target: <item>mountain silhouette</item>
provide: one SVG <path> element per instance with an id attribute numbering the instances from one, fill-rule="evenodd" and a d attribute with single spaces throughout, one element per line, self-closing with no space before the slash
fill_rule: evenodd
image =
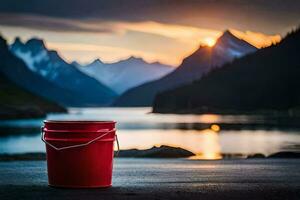
<path id="1" fill-rule="evenodd" d="M 22 76 L 26 74 L 26 67 L 24 63 L 19 59 L 13 55 L 9 52 L 8 47 L 5 40 L 0 36 L 0 54 L 1 58 L 0 67 L 0 118 L 6 119 L 15 118 L 39 117 L 43 117 L 49 112 L 65 112 L 65 109 L 57 104 L 46 99 L 38 96 L 28 90 L 24 89 L 23 87 L 26 86 L 26 83 L 22 84 L 22 87 L 19 86 L 15 83 L 7 78 L 6 76 L 9 70 L 6 69 L 11 69 L 15 68 L 15 77 L 9 76 L 9 77 L 15 79 L 19 78 L 16 76 L 19 76 L 22 80 Z M 51 84 L 44 83 L 41 80 L 41 86 L 50 86 Z M 18 70 L 17 68 L 24 68 L 25 71 Z M 24 72 L 24 74 L 22 73 L 19 74 L 19 72 Z M 38 79 L 33 78 L 34 81 Z M 51 91 L 51 88 L 48 89 Z"/>
<path id="2" fill-rule="evenodd" d="M 156 94 L 160 92 L 193 82 L 193 81 L 198 79 L 212 70 L 222 66 L 224 64 L 249 53 L 255 52 L 257 49 L 253 46 L 245 41 L 240 39 L 236 37 L 229 31 L 225 31 L 221 37 L 219 37 L 216 43 L 213 47 L 204 46 L 200 46 L 193 54 L 184 59 L 181 65 L 174 71 L 158 80 L 146 83 L 135 88 L 129 90 L 119 97 L 115 103 L 116 106 L 147 106 L 152 105 L 153 100 Z"/>
<path id="3" fill-rule="evenodd" d="M 101 60 L 97 59 L 91 63 L 85 66 L 81 66 L 77 64 L 78 68 L 79 69 L 89 75 L 95 78 L 109 87 L 115 91 L 119 94 L 121 94 L 127 90 L 142 84 L 146 82 L 152 81 L 158 79 L 174 70 L 174 68 L 170 66 L 165 65 L 158 63 L 146 63 L 143 59 L 134 57 L 129 58 L 115 63 L 103 63 Z"/>
<path id="4" fill-rule="evenodd" d="M 174 112 L 187 113 L 224 113 L 247 112 L 252 112 L 268 110 L 292 110 L 300 105 L 300 93 L 298 92 L 300 85 L 300 61 L 299 57 L 300 47 L 300 30 L 298 29 L 285 37 L 279 44 L 275 45 L 259 50 L 254 53 L 235 60 L 232 63 L 228 63 L 221 68 L 213 71 L 201 79 L 185 86 L 179 87 L 175 89 L 163 92 L 157 95 L 154 102 L 153 109 L 154 112 L 170 113 Z"/>
<path id="5" fill-rule="evenodd" d="M 23 60 L 30 71 L 38 75 L 42 78 L 52 83 L 56 86 L 62 89 L 69 91 L 73 97 L 73 103 L 66 101 L 62 101 L 61 103 L 59 99 L 56 100 L 60 103 L 67 106 L 96 106 L 107 105 L 117 96 L 116 93 L 106 86 L 95 79 L 83 73 L 74 66 L 66 62 L 59 56 L 57 52 L 52 50 L 48 50 L 42 40 L 34 38 L 29 40 L 25 43 L 22 43 L 18 37 L 15 41 L 10 47 L 10 51 L 16 56 Z M 33 91 L 36 86 L 38 82 L 36 84 L 32 84 Z M 54 96 L 60 95 L 59 93 Z"/>

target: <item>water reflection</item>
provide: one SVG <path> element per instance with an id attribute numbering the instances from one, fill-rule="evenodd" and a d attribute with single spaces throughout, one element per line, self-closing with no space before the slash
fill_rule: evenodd
<path id="1" fill-rule="evenodd" d="M 112 120 L 123 123 L 136 123 L 137 126 L 140 123 L 145 124 L 150 123 L 161 124 L 159 123 L 168 124 L 192 124 L 203 123 L 207 124 L 234 123 L 239 123 L 243 124 L 257 122 L 257 123 L 261 122 L 265 120 L 262 116 L 258 116 L 252 115 L 253 116 L 241 115 L 238 116 L 234 115 L 225 115 L 205 114 L 201 115 L 195 114 L 187 114 L 183 115 L 173 114 L 163 114 L 151 113 L 152 108 L 148 107 L 143 107 L 141 108 L 69 108 L 68 113 L 66 114 L 58 114 L 48 115 L 47 119 L 66 119 L 70 120 L 74 119 L 91 120 Z"/>
<path id="2" fill-rule="evenodd" d="M 245 155 L 257 153 L 262 153 L 266 155 L 280 151 L 297 151 L 300 147 L 300 135 L 298 130 L 282 130 L 262 129 L 252 130 L 247 127 L 250 123 L 260 123 L 261 118 L 252 116 L 233 116 L 211 115 L 176 115 L 146 114 L 152 109 L 146 108 L 91 108 L 83 109 L 75 108 L 70 110 L 70 113 L 64 114 L 49 115 L 46 119 L 79 120 L 116 120 L 118 123 L 118 136 L 120 141 L 121 149 L 130 149 L 134 148 L 141 149 L 147 149 L 154 146 L 166 145 L 183 148 L 197 154 L 192 159 L 221 159 L 226 154 L 240 154 Z M 42 123 L 42 119 L 37 119 L 33 120 L 22 120 L 0 121 L 0 153 L 44 152 L 45 148 L 40 139 L 39 127 Z M 234 123 L 239 125 L 237 130 L 232 127 Z M 243 130 L 246 126 L 248 130 Z"/>
<path id="3" fill-rule="evenodd" d="M 219 132 L 221 130 L 220 126 L 216 124 L 212 124 L 210 128 L 211 130 L 215 132 Z"/>
<path id="4" fill-rule="evenodd" d="M 147 149 L 156 146 L 167 145 L 176 147 L 180 147 L 187 150 L 191 151 L 196 154 L 205 153 L 207 156 L 211 152 L 220 153 L 220 147 L 219 138 L 218 134 L 210 130 L 196 131 L 198 130 L 181 131 L 183 130 L 157 130 L 131 131 L 123 130 L 118 132 L 118 136 L 121 143 L 122 149 L 129 149 L 133 148 L 140 149 Z"/>
<path id="5" fill-rule="evenodd" d="M 157 130 L 122 130 L 118 131 L 122 149 L 128 149 L 132 148 L 143 149 L 147 149 L 153 146 L 168 145 L 178 147 L 189 150 L 197 155 L 195 158 L 200 159 L 221 159 L 223 154 L 238 154 L 247 155 L 257 153 L 262 153 L 266 155 L 280 151 L 284 148 L 286 148 L 292 144 L 300 144 L 300 135 L 296 132 L 285 132 L 273 130 L 263 131 L 254 131 L 250 130 L 236 131 L 224 131 L 216 132 L 208 129 L 204 130 Z"/>
<path id="6" fill-rule="evenodd" d="M 217 131 L 209 129 L 202 131 L 202 137 L 200 142 L 199 140 L 199 146 L 202 146 L 202 148 L 193 152 L 197 155 L 190 157 L 190 159 L 200 159 L 211 160 L 220 159 L 222 158 L 221 149 L 219 138 L 218 131 Z"/>
<path id="7" fill-rule="evenodd" d="M 199 117 L 199 121 L 203 123 L 213 123 L 220 122 L 220 117 L 219 115 L 209 114 L 203 114 L 205 115 L 200 115 Z"/>
<path id="8" fill-rule="evenodd" d="M 291 132 L 271 130 L 261 130 L 255 131 L 251 130 L 233 131 L 223 130 L 216 132 L 209 129 L 203 130 L 154 129 L 141 129 L 135 130 L 121 129 L 117 131 L 121 149 L 130 149 L 134 148 L 139 149 L 147 149 L 155 146 L 166 145 L 183 148 L 196 154 L 196 156 L 191 159 L 220 159 L 225 154 L 236 154 L 247 155 L 257 153 L 262 153 L 266 155 L 284 150 L 287 151 L 299 151 L 300 143 L 300 135 L 296 132 Z M 40 141 L 40 134 L 37 132 L 30 134 L 5 136 L 0 138 L 0 153 L 14 153 L 37 152 L 44 152 L 45 150 L 44 144 Z"/>
<path id="9" fill-rule="evenodd" d="M 40 135 L 36 133 L 35 134 L 23 135 L 18 135 L 3 137 L 0 138 L 0 153 L 19 153 L 38 152 L 45 152 L 44 145 L 41 141 L 40 139 Z"/>

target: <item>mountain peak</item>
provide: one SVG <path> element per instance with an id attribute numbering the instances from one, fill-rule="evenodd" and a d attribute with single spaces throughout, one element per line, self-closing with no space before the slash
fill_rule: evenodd
<path id="1" fill-rule="evenodd" d="M 7 48 L 7 42 L 0 34 L 0 51 L 2 47 L 5 48 Z"/>
<path id="2" fill-rule="evenodd" d="M 229 31 L 231 30 L 225 30 L 222 35 L 218 38 L 217 42 L 222 41 L 228 41 L 237 40 L 241 40 L 238 38 Z"/>
<path id="3" fill-rule="evenodd" d="M 55 57 L 59 57 L 59 55 L 57 51 L 55 50 L 48 50 L 48 54 L 51 56 Z"/>
<path id="4" fill-rule="evenodd" d="M 92 65 L 97 64 L 98 65 L 99 64 L 103 64 L 103 62 L 98 58 L 96 59 L 91 63 L 88 65 Z"/>
<path id="5" fill-rule="evenodd" d="M 242 48 L 247 51 L 245 52 L 252 51 L 258 49 L 252 45 L 244 40 L 237 37 L 229 30 L 225 30 L 223 34 L 218 38 L 216 43 L 214 47 L 217 48 L 224 48 L 228 50 L 228 48 L 235 49 L 235 50 L 239 49 L 241 50 Z"/>
<path id="6" fill-rule="evenodd" d="M 130 56 L 129 58 L 124 60 L 124 61 L 133 62 L 141 62 L 145 63 L 144 59 L 140 57 Z"/>
<path id="7" fill-rule="evenodd" d="M 18 45 L 23 45 L 22 41 L 21 41 L 20 37 L 16 37 L 13 44 Z"/>
<path id="8" fill-rule="evenodd" d="M 76 61 L 72 61 L 70 64 L 76 67 L 81 67 L 81 64 Z"/>
<path id="9" fill-rule="evenodd" d="M 46 49 L 44 42 L 42 39 L 34 38 L 30 39 L 25 43 L 26 46 L 32 48 L 36 49 L 37 48 L 42 49 Z"/>
<path id="10" fill-rule="evenodd" d="M 24 44 L 19 37 L 16 37 L 14 41 L 11 45 L 11 47 L 12 49 L 16 49 L 23 48 Z"/>
<path id="11" fill-rule="evenodd" d="M 230 36 L 231 37 L 235 37 L 231 32 L 229 29 L 226 29 L 223 33 L 223 35 Z"/>
<path id="12" fill-rule="evenodd" d="M 131 56 L 126 59 L 121 60 L 115 63 L 148 63 L 144 61 L 143 58 L 132 56 Z"/>

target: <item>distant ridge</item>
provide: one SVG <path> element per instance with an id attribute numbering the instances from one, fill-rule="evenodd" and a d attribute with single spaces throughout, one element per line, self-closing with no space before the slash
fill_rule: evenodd
<path id="1" fill-rule="evenodd" d="M 0 119 L 26 118 L 45 117 L 48 112 L 67 112 L 64 108 L 55 103 L 38 96 L 27 90 L 19 86 L 12 81 L 8 79 L 3 71 L 7 71 L 5 69 L 9 68 L 25 67 L 23 62 L 9 52 L 8 47 L 5 40 L 0 36 L 0 55 L 1 59 L 0 66 Z"/>
<path id="2" fill-rule="evenodd" d="M 95 79 L 83 73 L 73 65 L 69 64 L 62 59 L 56 51 L 48 50 L 44 44 L 43 40 L 34 38 L 29 40 L 25 43 L 22 43 L 18 37 L 10 47 L 10 51 L 25 62 L 32 74 L 39 75 L 40 79 L 44 79 L 51 83 L 58 88 L 68 91 L 71 100 L 63 100 L 59 97 L 64 94 L 58 89 L 56 95 L 54 89 L 50 95 L 42 94 L 43 91 L 36 89 L 37 85 L 33 83 L 32 85 L 27 85 L 28 88 L 43 96 L 50 98 L 63 105 L 68 106 L 97 106 L 108 105 L 113 101 L 117 94 L 109 88 Z M 30 80 L 30 77 L 26 78 Z"/>
<path id="3" fill-rule="evenodd" d="M 229 31 L 225 31 L 222 36 L 218 39 L 216 43 L 213 47 L 201 46 L 191 55 L 184 59 L 182 64 L 174 71 L 158 80 L 147 83 L 131 89 L 119 97 L 116 101 L 114 105 L 117 106 L 148 106 L 152 105 L 155 95 L 163 91 L 177 87 L 186 84 L 193 82 L 195 80 L 200 79 L 204 75 L 228 62 L 230 62 L 235 59 L 256 51 L 258 49 L 253 46 L 245 41 L 240 39 L 236 37 Z"/>
<path id="4" fill-rule="evenodd" d="M 77 65 L 78 69 L 87 74 L 95 78 L 106 85 L 111 88 L 119 94 L 121 94 L 127 90 L 131 88 L 142 84 L 146 82 L 152 81 L 158 79 L 174 70 L 174 67 L 173 67 L 156 62 L 154 63 L 149 63 L 145 62 L 142 58 L 138 58 L 132 56 L 127 59 L 114 63 L 104 63 L 98 59 L 95 60 L 91 63 L 85 66 Z"/>
<path id="5" fill-rule="evenodd" d="M 298 91 L 300 87 L 300 64 L 299 60 L 300 44 L 300 30 L 298 29 L 287 35 L 279 44 L 258 50 L 259 51 L 241 58 L 237 59 L 221 68 L 211 72 L 202 79 L 191 84 L 167 91 L 158 94 L 154 102 L 153 111 L 163 113 L 226 113 L 228 114 L 254 112 L 265 113 L 273 113 L 273 111 L 282 111 L 291 114 L 300 109 L 300 94 Z"/>

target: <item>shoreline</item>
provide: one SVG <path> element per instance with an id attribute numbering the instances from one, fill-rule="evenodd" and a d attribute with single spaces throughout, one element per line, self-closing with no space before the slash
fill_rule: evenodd
<path id="1" fill-rule="evenodd" d="M 208 114 L 215 115 L 231 115 L 254 116 L 271 117 L 276 118 L 281 117 L 296 118 L 300 118 L 300 108 L 289 109 L 285 110 L 252 110 L 246 111 L 248 110 L 244 110 L 238 111 L 240 110 L 212 109 L 196 109 L 198 108 L 190 109 L 179 109 L 175 110 L 163 109 L 158 109 L 154 107 L 152 107 L 152 109 L 150 113 L 157 114 L 168 114 L 189 115 L 194 115 L 192 114 L 199 115 L 210 115 Z"/>
<path id="2" fill-rule="evenodd" d="M 181 158 L 189 160 L 224 160 L 239 159 L 243 160 L 248 159 L 275 159 L 279 158 L 290 159 L 300 159 L 300 151 L 294 151 L 296 152 L 288 151 L 282 151 L 278 152 L 268 155 L 266 155 L 259 153 L 249 155 L 237 154 L 221 154 L 222 158 L 218 159 L 193 159 L 192 157 L 196 156 L 195 154 L 187 150 L 177 147 L 163 146 L 157 147 L 153 147 L 149 149 L 144 150 L 132 149 L 124 150 L 120 150 L 118 155 L 115 154 L 115 158 L 147 158 L 151 159 L 158 158 L 163 158 L 172 159 Z M 2 153 L 0 156 L 0 162 L 7 161 L 27 161 L 46 160 L 46 153 L 15 153 L 11 154 L 7 153 Z"/>
<path id="3" fill-rule="evenodd" d="M 60 111 L 47 112 L 40 110 L 29 110 L 27 109 L 23 111 L 6 111 L 6 113 L 3 113 L 3 111 L 0 115 L 0 121 L 13 120 L 19 120 L 36 119 L 45 118 L 50 114 L 63 114 L 68 113 L 67 109 L 62 107 Z"/>
<path id="4" fill-rule="evenodd" d="M 210 129 L 212 124 L 217 124 L 221 130 L 268 130 L 272 129 L 277 130 L 300 130 L 300 118 L 295 119 L 271 119 L 259 121 L 243 123 L 228 123 L 224 122 L 218 123 L 219 122 L 195 123 L 177 123 L 175 129 L 182 130 L 201 130 Z M 21 135 L 18 133 L 27 134 L 35 134 L 40 131 L 40 127 L 32 125 L 33 126 L 15 126 L 2 124 L 0 119 L 0 136 L 17 135 Z M 41 119 L 40 117 L 35 119 Z M 164 125 L 168 125 L 167 123 Z"/>

